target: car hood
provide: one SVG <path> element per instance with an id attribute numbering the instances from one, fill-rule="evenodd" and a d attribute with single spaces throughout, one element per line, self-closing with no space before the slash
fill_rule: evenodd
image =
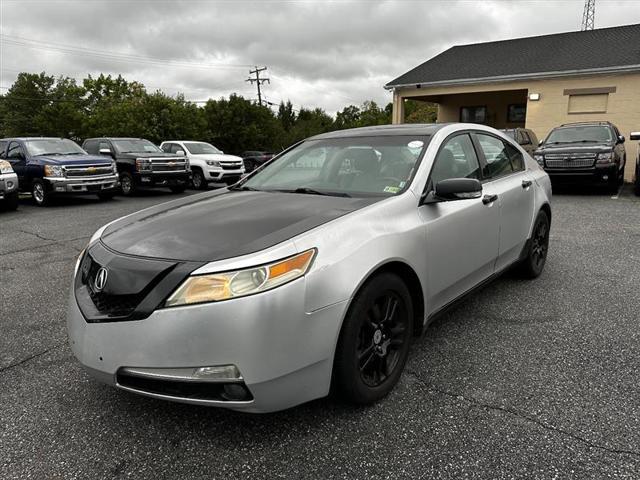
<path id="1" fill-rule="evenodd" d="M 594 143 L 575 143 L 573 144 L 565 144 L 543 145 L 536 149 L 535 154 L 544 154 L 551 153 L 555 154 L 572 153 L 598 153 L 612 151 L 615 146 L 609 143 L 596 144 Z"/>
<path id="2" fill-rule="evenodd" d="M 242 161 L 242 157 L 232 155 L 224 154 L 200 154 L 196 155 L 190 155 L 191 158 L 206 161 L 210 160 L 214 161 L 231 162 L 235 162 Z"/>
<path id="3" fill-rule="evenodd" d="M 261 251 L 332 220 L 376 202 L 385 197 L 363 198 L 350 198 L 277 192 L 245 191 L 226 190 L 188 197 L 150 208 L 123 218 L 109 225 L 102 234 L 101 240 L 110 250 L 130 255 L 188 261 L 215 261 Z"/>
<path id="4" fill-rule="evenodd" d="M 42 156 L 32 157 L 32 159 L 36 159 L 44 164 L 57 165 L 63 165 L 86 164 L 88 163 L 93 164 L 103 164 L 108 165 L 112 163 L 112 159 L 104 156 L 88 155 L 53 155 L 51 156 Z"/>

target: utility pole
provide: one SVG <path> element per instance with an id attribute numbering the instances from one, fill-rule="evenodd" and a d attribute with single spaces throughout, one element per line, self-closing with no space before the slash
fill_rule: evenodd
<path id="1" fill-rule="evenodd" d="M 590 30 L 594 30 L 595 16 L 595 0 L 585 0 L 581 30 L 583 31 Z"/>
<path id="2" fill-rule="evenodd" d="M 256 65 L 255 70 L 250 70 L 250 75 L 254 75 L 255 73 L 255 78 L 249 77 L 246 81 L 252 84 L 255 82 L 257 85 L 257 90 L 258 102 L 260 106 L 262 106 L 261 85 L 265 83 L 270 83 L 270 78 L 260 78 L 260 72 L 266 71 L 267 67 L 258 68 Z"/>

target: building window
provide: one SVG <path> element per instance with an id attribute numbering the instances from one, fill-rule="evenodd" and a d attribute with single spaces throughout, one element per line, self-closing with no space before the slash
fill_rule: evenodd
<path id="1" fill-rule="evenodd" d="M 511 123 L 524 123 L 526 118 L 526 104 L 510 104 L 508 106 L 507 117 L 507 121 Z"/>
<path id="2" fill-rule="evenodd" d="M 471 107 L 461 107 L 460 112 L 460 121 L 466 123 L 474 123 L 485 124 L 487 121 L 487 106 L 473 106 Z"/>
<path id="3" fill-rule="evenodd" d="M 599 93 L 597 94 L 587 94 L 569 95 L 568 108 L 568 114 L 593 113 L 607 113 L 608 93 Z"/>

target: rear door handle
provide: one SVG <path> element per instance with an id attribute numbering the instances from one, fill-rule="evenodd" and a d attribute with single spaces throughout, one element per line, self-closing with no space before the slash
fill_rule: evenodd
<path id="1" fill-rule="evenodd" d="M 523 180 L 522 183 L 522 188 L 525 189 L 531 186 L 532 185 L 532 181 L 528 180 Z"/>
<path id="2" fill-rule="evenodd" d="M 497 194 L 494 194 L 490 195 L 484 195 L 483 199 L 482 200 L 483 204 L 487 205 L 497 200 L 498 199 L 498 195 Z"/>

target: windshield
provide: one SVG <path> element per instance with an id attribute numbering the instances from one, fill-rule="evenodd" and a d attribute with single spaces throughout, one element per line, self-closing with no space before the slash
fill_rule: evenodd
<path id="1" fill-rule="evenodd" d="M 120 140 L 114 140 L 112 142 L 115 146 L 119 153 L 162 153 L 161 149 L 149 141 L 142 139 L 122 139 Z"/>
<path id="2" fill-rule="evenodd" d="M 346 196 L 391 196 L 399 194 L 407 188 L 428 143 L 429 137 L 423 136 L 379 136 L 377 137 L 357 137 L 306 141 L 282 155 L 242 183 L 237 188 Z"/>
<path id="3" fill-rule="evenodd" d="M 190 154 L 198 155 L 201 154 L 221 154 L 222 152 L 214 146 L 210 144 L 202 142 L 184 142 L 184 145 Z"/>
<path id="4" fill-rule="evenodd" d="M 31 156 L 52 155 L 86 155 L 87 153 L 73 141 L 68 139 L 34 139 L 24 141 L 27 151 Z"/>
<path id="5" fill-rule="evenodd" d="M 605 143 L 614 141 L 611 129 L 607 126 L 593 125 L 580 126 L 564 127 L 553 130 L 546 139 L 545 143 Z"/>

